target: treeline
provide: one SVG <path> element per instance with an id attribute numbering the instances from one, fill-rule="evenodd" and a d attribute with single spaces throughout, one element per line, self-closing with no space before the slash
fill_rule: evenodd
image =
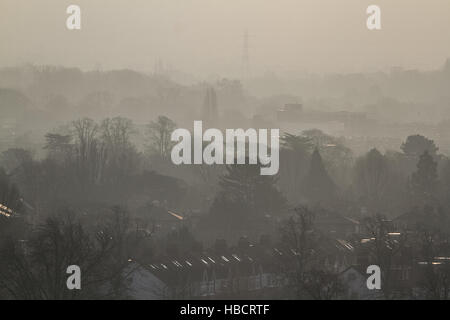
<path id="1" fill-rule="evenodd" d="M 3 152 L 0 159 L 5 172 L 4 179 L 10 180 L 18 191 L 6 193 L 12 199 L 3 199 L 4 204 L 16 208 L 18 199 L 22 199 L 37 211 L 44 211 L 54 204 L 66 203 L 82 205 L 88 203 L 125 204 L 140 195 L 151 201 L 165 202 L 183 211 L 198 210 L 216 217 L 227 217 L 231 214 L 236 215 L 236 220 L 247 217 L 280 216 L 289 208 L 304 204 L 332 208 L 353 217 L 375 214 L 383 214 L 389 217 L 395 217 L 417 206 L 428 204 L 449 205 L 450 179 L 450 161 L 446 156 L 438 153 L 439 149 L 432 140 L 420 135 L 410 135 L 400 147 L 400 151 L 388 151 L 383 154 L 374 149 L 359 157 L 355 157 L 351 149 L 346 146 L 345 138 L 336 138 L 316 129 L 304 131 L 301 135 L 284 134 L 281 138 L 280 161 L 280 171 L 276 177 L 259 177 L 257 166 L 184 165 L 176 166 L 171 163 L 170 154 L 173 143 L 170 139 L 171 132 L 178 126 L 169 117 L 161 116 L 142 127 L 138 127 L 129 119 L 121 117 L 107 118 L 99 122 L 86 118 L 79 119 L 54 129 L 45 135 L 44 159 L 36 159 L 30 150 L 12 148 Z"/>
<path id="2" fill-rule="evenodd" d="M 171 147 L 170 134 L 177 126 L 170 118 L 160 116 L 143 128 L 136 127 L 131 120 L 121 117 L 107 118 L 99 122 L 86 118 L 75 120 L 62 127 L 55 128 L 45 135 L 45 158 L 35 158 L 30 150 L 12 148 L 2 153 L 0 161 L 3 168 L 0 174 L 0 203 L 17 213 L 15 219 L 0 215 L 1 243 L 3 254 L 10 260 L 3 260 L 4 274 L 17 283 L 5 283 L 23 290 L 22 277 L 13 270 L 25 270 L 31 279 L 39 274 L 39 269 L 50 262 L 43 260 L 31 266 L 33 260 L 42 255 L 57 255 L 59 264 L 53 268 L 61 268 L 70 252 L 80 256 L 80 264 L 89 264 L 103 257 L 91 276 L 96 279 L 109 259 L 119 259 L 117 269 L 112 270 L 108 281 L 115 281 L 111 274 L 124 274 L 129 258 L 149 259 L 154 254 L 178 254 L 182 251 L 201 251 L 203 246 L 196 241 L 223 239 L 233 242 L 243 235 L 255 240 L 265 234 L 271 234 L 278 238 L 285 236 L 280 230 L 280 225 L 292 215 L 292 209 L 304 206 L 318 212 L 321 210 L 367 222 L 367 233 L 377 234 L 376 239 L 391 239 L 386 235 L 391 231 L 382 222 L 406 214 L 417 216 L 416 223 L 434 222 L 430 228 L 415 232 L 419 235 L 446 238 L 450 185 L 450 161 L 446 156 L 438 153 L 438 148 L 432 140 L 420 135 L 408 136 L 398 151 L 389 151 L 383 154 L 374 148 L 361 157 L 355 157 L 343 138 L 332 137 L 318 130 L 308 130 L 299 135 L 286 134 L 282 136 L 280 155 L 280 173 L 276 176 L 261 176 L 259 165 L 210 166 L 206 165 L 176 166 L 171 163 L 170 154 Z M 170 210 L 176 212 L 185 219 L 183 232 L 164 228 Z M 77 248 L 57 248 L 51 244 L 54 239 L 64 242 L 66 238 L 79 237 Z M 36 291 L 13 293 L 31 297 L 59 297 L 60 293 L 44 288 L 45 293 Z M 120 253 L 127 237 L 144 241 L 129 247 L 139 251 Z M 102 238 L 112 222 L 114 231 L 122 234 L 109 240 Z M 138 146 L 134 137 L 140 131 L 147 138 Z M 125 227 L 116 224 L 126 215 L 128 223 Z M 57 288 L 61 287 L 61 280 L 51 278 Z M 329 277 L 318 272 L 307 276 Z M 48 285 L 35 282 L 34 288 Z M 425 247 L 426 243 L 422 242 L 415 247 Z M 108 240 L 119 241 L 113 244 Z"/>

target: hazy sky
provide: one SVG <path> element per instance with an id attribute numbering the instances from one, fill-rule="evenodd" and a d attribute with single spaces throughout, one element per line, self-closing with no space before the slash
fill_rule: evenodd
<path id="1" fill-rule="evenodd" d="M 252 73 L 256 74 L 268 71 L 283 72 L 348 72 L 385 69 L 397 65 L 409 68 L 431 69 L 440 67 L 450 54 L 450 0 L 207 0 L 0 0 L 0 66 L 6 66 L 27 63 L 67 65 L 90 69 L 100 65 L 105 69 L 118 68 L 129 68 L 152 71 L 156 59 L 160 58 L 179 70 L 200 75 L 216 74 L 229 75 L 238 74 L 242 68 L 243 34 L 247 28 L 250 37 L 249 50 Z M 382 31 L 369 31 L 366 27 L 366 7 L 371 4 L 380 5 L 382 12 Z M 66 30 L 66 7 L 74 3 L 81 7 L 82 28 L 79 32 Z"/>

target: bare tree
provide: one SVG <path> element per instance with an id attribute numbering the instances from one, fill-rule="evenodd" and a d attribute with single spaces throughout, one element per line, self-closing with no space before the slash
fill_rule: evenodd
<path id="1" fill-rule="evenodd" d="M 96 228 L 89 230 L 70 212 L 62 212 L 57 216 L 48 219 L 34 231 L 30 239 L 19 246 L 11 242 L 1 248 L 2 260 L 0 264 L 0 284 L 7 296 L 16 299 L 85 299 L 122 298 L 126 297 L 127 288 L 125 271 L 132 253 L 130 248 L 135 248 L 138 240 L 132 231 L 127 213 L 119 208 L 113 208 L 108 219 L 102 221 Z M 78 265 L 82 272 L 82 290 L 68 290 L 66 284 L 67 277 L 66 270 L 69 265 Z"/>
<path id="2" fill-rule="evenodd" d="M 105 160 L 105 172 L 103 176 L 104 179 L 113 180 L 120 180 L 131 173 L 137 166 L 138 156 L 135 146 L 131 143 L 131 138 L 135 131 L 133 123 L 130 119 L 119 117 L 109 118 L 103 120 L 100 127 L 100 138 L 105 148 L 107 157 Z"/>
<path id="3" fill-rule="evenodd" d="M 73 122 L 74 133 L 75 137 L 75 150 L 76 164 L 79 178 L 83 184 L 92 184 L 97 183 L 100 181 L 106 158 L 106 153 L 105 146 L 101 144 L 97 136 L 98 135 L 99 127 L 92 119 L 84 118 Z"/>
<path id="4" fill-rule="evenodd" d="M 171 148 L 173 144 L 171 140 L 171 132 L 175 129 L 176 125 L 172 120 L 165 116 L 159 116 L 157 121 L 153 121 L 147 125 L 148 133 L 150 140 L 151 144 L 151 148 L 163 159 L 167 159 L 170 155 Z"/>
<path id="5" fill-rule="evenodd" d="M 337 297 L 339 293 L 343 290 L 343 286 L 338 279 L 337 274 L 325 267 L 325 258 L 320 249 L 322 237 L 314 228 L 315 213 L 305 206 L 299 206 L 294 209 L 295 214 L 289 219 L 282 230 L 282 242 L 288 250 L 293 253 L 293 258 L 283 262 L 286 279 L 296 298 L 303 299 L 329 300 Z"/>
<path id="6" fill-rule="evenodd" d="M 73 144 L 72 143 L 73 137 L 69 134 L 47 133 L 45 137 L 46 139 L 46 144 L 43 148 L 48 150 L 49 154 L 48 153 L 49 158 L 54 159 L 60 163 L 64 163 L 68 162 L 71 157 L 73 148 Z"/>

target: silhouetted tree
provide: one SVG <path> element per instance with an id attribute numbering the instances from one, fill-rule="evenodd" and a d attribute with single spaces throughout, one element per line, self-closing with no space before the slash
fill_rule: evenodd
<path id="1" fill-rule="evenodd" d="M 336 199 L 337 191 L 336 186 L 328 174 L 325 168 L 320 154 L 317 148 L 313 152 L 311 159 L 310 167 L 308 172 L 304 180 L 303 184 L 304 192 L 310 202 L 327 203 L 327 204 L 332 202 Z"/>
<path id="2" fill-rule="evenodd" d="M 344 138 L 337 138 L 324 133 L 318 129 L 310 129 L 302 132 L 302 135 L 310 140 L 312 144 L 316 146 L 322 158 L 323 162 L 327 168 L 328 173 L 334 182 L 342 186 L 350 185 L 351 181 L 351 173 L 353 161 L 353 153 L 345 144 Z"/>
<path id="3" fill-rule="evenodd" d="M 27 241 L 23 241 L 21 247 L 14 243 L 9 243 L 1 248 L 2 260 L 0 264 L 0 287 L 4 288 L 8 297 L 16 299 L 80 299 L 125 298 L 127 294 L 127 287 L 125 271 L 128 265 L 131 253 L 130 249 L 136 247 L 137 238 L 131 232 L 129 220 L 123 210 L 114 207 L 108 217 L 97 222 L 97 226 L 90 230 L 81 224 L 80 220 L 69 212 L 61 212 L 56 216 L 49 218 L 35 230 Z M 68 290 L 66 284 L 67 277 L 66 268 L 71 265 L 78 265 L 82 273 L 82 290 Z"/>
<path id="4" fill-rule="evenodd" d="M 302 181 L 306 174 L 307 170 L 310 153 L 313 144 L 309 138 L 299 135 L 294 135 L 286 133 L 281 137 L 280 161 L 279 184 L 284 193 L 290 202 L 296 203 L 300 202 L 302 194 L 301 190 L 302 185 Z"/>
<path id="5" fill-rule="evenodd" d="M 76 168 L 79 181 L 84 185 L 94 184 L 98 183 L 101 179 L 106 157 L 105 150 L 105 146 L 101 144 L 98 138 L 99 126 L 92 119 L 86 118 L 75 120 L 72 124 L 75 138 L 75 146 L 74 150 L 75 154 Z"/>
<path id="6" fill-rule="evenodd" d="M 293 258 L 285 258 L 282 263 L 282 270 L 287 279 L 289 285 L 293 290 L 295 298 L 301 299 L 329 300 L 337 297 L 344 287 L 340 282 L 336 274 L 325 267 L 325 258 L 321 251 L 322 235 L 315 228 L 314 222 L 315 218 L 315 213 L 305 206 L 299 206 L 294 209 L 295 214 L 290 217 L 283 225 L 281 231 L 281 240 L 283 246 L 293 253 Z"/>
<path id="7" fill-rule="evenodd" d="M 276 180 L 276 176 L 261 175 L 259 165 L 230 165 L 226 167 L 227 172 L 222 177 L 219 183 L 222 190 L 221 194 L 222 199 L 241 204 L 246 206 L 249 210 L 248 214 L 254 215 L 277 214 L 285 207 L 285 199 L 275 186 Z"/>
<path id="8" fill-rule="evenodd" d="M 437 164 L 426 150 L 421 156 L 417 164 L 417 171 L 412 174 L 411 179 L 411 190 L 414 202 L 421 205 L 425 204 L 430 203 L 436 200 L 437 196 L 438 179 L 437 172 Z"/>
<path id="9" fill-rule="evenodd" d="M 46 140 L 46 144 L 43 148 L 48 150 L 48 157 L 57 161 L 61 163 L 64 163 L 70 160 L 72 154 L 73 146 L 72 141 L 73 137 L 69 134 L 47 133 L 45 136 Z"/>
<path id="10" fill-rule="evenodd" d="M 165 116 L 159 116 L 157 121 L 152 121 L 147 127 L 152 149 L 158 154 L 161 158 L 166 159 L 170 156 L 171 148 L 173 144 L 171 140 L 171 134 L 176 127 L 176 124 L 172 120 Z"/>
<path id="11" fill-rule="evenodd" d="M 282 242 L 289 248 L 295 250 L 295 258 L 293 261 L 294 266 L 284 265 L 285 273 L 294 290 L 296 297 L 299 298 L 305 297 L 305 290 L 304 285 L 306 281 L 307 273 L 312 267 L 314 263 L 314 254 L 317 243 L 316 235 L 314 232 L 314 220 L 315 216 L 313 212 L 306 207 L 302 206 L 295 208 L 295 214 L 289 218 L 289 219 L 282 228 L 281 233 Z"/>
<path id="12" fill-rule="evenodd" d="M 125 177 L 130 175 L 138 166 L 138 154 L 136 148 L 131 142 L 131 138 L 135 131 L 132 121 L 128 119 L 120 117 L 113 118 L 107 118 L 102 121 L 100 128 L 100 138 L 105 148 L 106 155 L 105 164 L 105 171 L 103 174 L 103 180 L 106 180 L 110 182 L 117 182 L 123 180 Z"/>
<path id="13" fill-rule="evenodd" d="M 221 178 L 219 183 L 220 189 L 214 200 L 210 209 L 210 217 L 213 221 L 213 223 L 227 233 L 227 236 L 236 235 L 241 235 L 246 232 L 257 232 L 259 226 L 272 217 L 280 215 L 286 208 L 286 200 L 276 187 L 276 177 L 260 175 L 260 165 L 230 165 L 226 167 L 226 173 Z"/>
<path id="14" fill-rule="evenodd" d="M 361 201 L 367 206 L 373 210 L 377 211 L 382 205 L 383 197 L 387 191 L 387 186 L 389 182 L 389 172 L 387 162 L 377 149 L 372 149 L 363 157 L 357 160 L 355 168 L 354 187 L 356 192 L 359 196 Z"/>
<path id="15" fill-rule="evenodd" d="M 401 149 L 406 155 L 411 156 L 418 157 L 422 155 L 426 151 L 433 157 L 435 156 L 439 148 L 435 145 L 434 141 L 425 137 L 421 135 L 412 135 L 407 137 L 406 141 L 401 145 Z"/>

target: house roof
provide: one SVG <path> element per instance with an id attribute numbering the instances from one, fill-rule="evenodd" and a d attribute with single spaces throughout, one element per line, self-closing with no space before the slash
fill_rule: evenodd
<path id="1" fill-rule="evenodd" d="M 13 210 L 4 205 L 0 203 L 0 216 L 5 216 L 3 217 L 9 218 L 13 216 L 15 214 Z"/>

